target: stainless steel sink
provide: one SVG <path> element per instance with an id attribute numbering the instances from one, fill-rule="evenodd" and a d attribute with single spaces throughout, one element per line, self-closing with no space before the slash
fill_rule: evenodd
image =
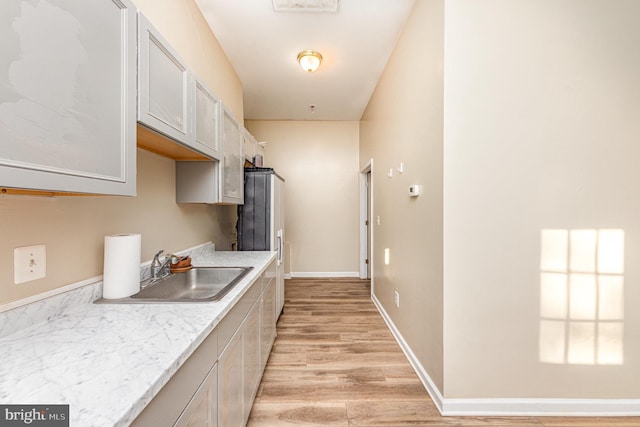
<path id="1" fill-rule="evenodd" d="M 195 267 L 190 270 L 180 273 L 173 273 L 146 286 L 139 292 L 127 298 L 115 299 L 100 299 L 95 303 L 136 303 L 207 302 L 221 300 L 253 267 Z"/>

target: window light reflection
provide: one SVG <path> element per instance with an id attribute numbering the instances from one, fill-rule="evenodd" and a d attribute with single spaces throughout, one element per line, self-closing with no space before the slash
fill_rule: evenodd
<path id="1" fill-rule="evenodd" d="M 541 362 L 558 364 L 623 365 L 624 273 L 624 231 L 619 229 L 582 229 L 578 230 L 546 229 L 541 231 L 540 282 L 540 317 L 539 358 Z"/>

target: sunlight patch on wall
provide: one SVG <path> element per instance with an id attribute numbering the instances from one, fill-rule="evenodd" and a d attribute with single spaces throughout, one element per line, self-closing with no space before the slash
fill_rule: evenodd
<path id="1" fill-rule="evenodd" d="M 541 231 L 539 360 L 544 363 L 562 364 L 623 365 L 624 275 L 624 231 L 619 229 L 583 229 L 577 230 L 545 229 Z"/>

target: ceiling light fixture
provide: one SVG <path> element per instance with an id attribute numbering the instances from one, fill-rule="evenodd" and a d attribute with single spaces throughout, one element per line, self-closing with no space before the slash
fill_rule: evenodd
<path id="1" fill-rule="evenodd" d="M 336 13 L 338 9 L 338 0 L 273 0 L 273 8 L 275 12 L 331 12 Z"/>
<path id="2" fill-rule="evenodd" d="M 320 53 L 310 50 L 306 50 L 298 53 L 297 59 L 302 69 L 310 73 L 315 71 L 318 68 L 322 61 L 322 57 Z"/>

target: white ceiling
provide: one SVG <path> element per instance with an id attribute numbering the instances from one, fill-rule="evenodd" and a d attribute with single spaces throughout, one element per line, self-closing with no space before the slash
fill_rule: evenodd
<path id="1" fill-rule="evenodd" d="M 266 120 L 359 120 L 366 106 L 411 11 L 415 0 L 339 0 L 337 13 L 325 12 L 274 12 L 272 0 L 195 0 L 238 74 L 243 86 L 245 119 Z M 295 59 L 299 52 L 308 49 L 322 53 L 323 62 L 315 73 L 304 73 Z M 304 0 L 288 0 L 295 4 L 302 4 Z M 310 104 L 316 106 L 313 113 L 309 108 Z"/>

